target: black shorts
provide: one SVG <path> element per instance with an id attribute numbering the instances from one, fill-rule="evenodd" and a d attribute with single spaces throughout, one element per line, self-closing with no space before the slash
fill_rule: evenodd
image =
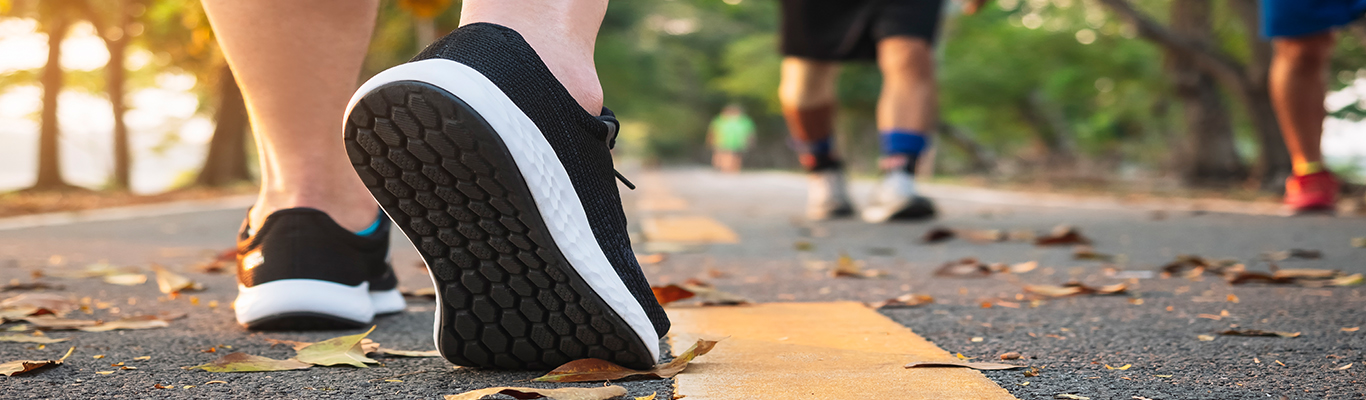
<path id="1" fill-rule="evenodd" d="M 877 41 L 892 36 L 910 36 L 924 39 L 932 44 L 938 30 L 944 0 L 782 0 L 781 51 L 786 56 L 823 60 L 874 60 L 877 53 Z"/>

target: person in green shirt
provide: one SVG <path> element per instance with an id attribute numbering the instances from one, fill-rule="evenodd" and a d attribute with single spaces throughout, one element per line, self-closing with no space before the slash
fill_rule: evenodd
<path id="1" fill-rule="evenodd" d="M 725 107 L 719 115 L 712 120 L 708 134 L 708 141 L 713 148 L 713 166 L 721 171 L 729 173 L 738 173 L 742 165 L 742 153 L 753 144 L 755 129 L 754 123 L 744 112 L 743 108 L 737 104 L 732 104 Z"/>

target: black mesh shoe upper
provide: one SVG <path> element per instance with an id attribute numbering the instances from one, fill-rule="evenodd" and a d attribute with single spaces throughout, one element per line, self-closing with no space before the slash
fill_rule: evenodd
<path id="1" fill-rule="evenodd" d="M 566 170 L 586 213 L 594 235 L 604 254 L 651 320 L 657 333 L 662 336 L 670 329 L 667 317 L 655 299 L 647 281 L 638 264 L 631 248 L 609 147 L 614 135 L 608 124 L 583 110 L 579 104 L 559 82 L 523 38 L 514 30 L 494 24 L 478 23 L 464 26 L 429 46 L 411 61 L 439 58 L 455 61 L 477 70 L 499 87 L 535 124 L 544 135 Z"/>
<path id="2" fill-rule="evenodd" d="M 310 208 L 292 208 L 273 212 L 253 235 L 245 221 L 238 235 L 237 250 L 237 272 L 239 283 L 248 287 L 283 279 L 309 279 L 327 281 L 353 286 L 368 281 L 370 291 L 392 290 L 397 287 L 397 280 L 388 260 L 391 223 L 388 218 L 381 218 L 379 227 L 372 233 L 362 236 L 341 227 L 329 216 L 322 211 Z"/>

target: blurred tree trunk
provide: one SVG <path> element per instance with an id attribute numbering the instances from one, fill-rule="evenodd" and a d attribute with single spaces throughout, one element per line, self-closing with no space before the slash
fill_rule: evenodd
<path id="1" fill-rule="evenodd" d="M 1276 191 L 1283 189 L 1284 180 L 1290 173 L 1290 162 L 1271 103 L 1267 87 L 1270 58 L 1269 44 L 1262 40 L 1258 34 L 1259 8 L 1255 0 L 1228 0 L 1229 6 L 1246 27 L 1246 40 L 1250 47 L 1250 60 L 1246 63 L 1241 62 L 1218 48 L 1212 43 L 1206 43 L 1166 28 L 1135 8 L 1128 0 L 1097 0 L 1134 26 L 1139 36 L 1190 59 L 1196 66 L 1207 73 L 1238 99 L 1248 117 L 1260 145 L 1258 160 L 1251 172 L 1249 182 L 1265 190 Z"/>
<path id="2" fill-rule="evenodd" d="M 247 165 L 247 149 L 246 144 L 249 119 L 242 94 L 228 65 L 223 63 L 218 72 L 218 102 L 215 114 L 216 127 L 211 140 L 205 161 L 195 182 L 199 186 L 221 187 L 252 180 Z"/>
<path id="3" fill-rule="evenodd" d="M 1181 178 L 1187 185 L 1220 185 L 1245 179 L 1247 172 L 1236 150 L 1230 116 L 1219 87 L 1213 76 L 1199 68 L 1190 56 L 1169 49 L 1167 66 L 1174 84 L 1176 97 L 1182 103 L 1186 146 L 1178 152 Z M 1212 5 L 1206 0 L 1174 0 L 1170 5 L 1172 31 L 1207 45 L 1213 41 L 1211 23 Z"/>
<path id="4" fill-rule="evenodd" d="M 63 178 L 60 169 L 59 130 L 58 119 L 58 100 L 63 84 L 63 72 L 60 64 L 61 56 L 61 45 L 69 29 L 71 21 L 69 0 L 46 0 L 39 4 L 43 19 L 42 24 L 48 36 L 48 57 L 42 71 L 40 80 L 43 90 L 37 178 L 34 184 L 29 190 L 64 190 L 73 188 Z"/>
<path id="5" fill-rule="evenodd" d="M 1040 161 L 1042 165 L 1048 169 L 1066 168 L 1075 165 L 1076 157 L 1070 138 L 1074 137 L 1065 117 L 1061 112 L 1044 98 L 1041 92 L 1036 90 L 1030 94 L 1020 106 L 1021 114 L 1028 123 L 1033 126 L 1037 142 L 1043 150 Z"/>
<path id="6" fill-rule="evenodd" d="M 126 104 L 126 55 L 131 36 L 127 34 L 133 21 L 133 8 L 137 5 L 137 0 L 112 0 L 112 21 L 105 21 L 90 1 L 86 0 L 80 4 L 88 21 L 93 25 L 105 44 L 110 56 L 108 63 L 104 67 L 106 74 L 106 88 L 113 115 L 113 168 L 112 187 L 117 190 L 128 190 L 131 186 L 131 158 L 127 126 L 125 122 Z"/>
<path id="7" fill-rule="evenodd" d="M 989 173 L 995 168 L 996 161 L 994 155 L 977 141 L 972 136 L 966 129 L 946 123 L 941 122 L 939 130 L 944 141 L 960 149 L 966 156 L 968 160 L 968 167 L 971 172 L 984 174 Z"/>

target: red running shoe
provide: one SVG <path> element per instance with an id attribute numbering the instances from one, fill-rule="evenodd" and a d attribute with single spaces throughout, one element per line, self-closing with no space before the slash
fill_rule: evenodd
<path id="1" fill-rule="evenodd" d="M 1332 174 L 1326 171 L 1322 171 L 1302 176 L 1292 176 L 1287 179 L 1286 186 L 1286 193 L 1284 203 L 1295 212 L 1333 210 L 1336 203 L 1336 196 L 1341 185 Z"/>

